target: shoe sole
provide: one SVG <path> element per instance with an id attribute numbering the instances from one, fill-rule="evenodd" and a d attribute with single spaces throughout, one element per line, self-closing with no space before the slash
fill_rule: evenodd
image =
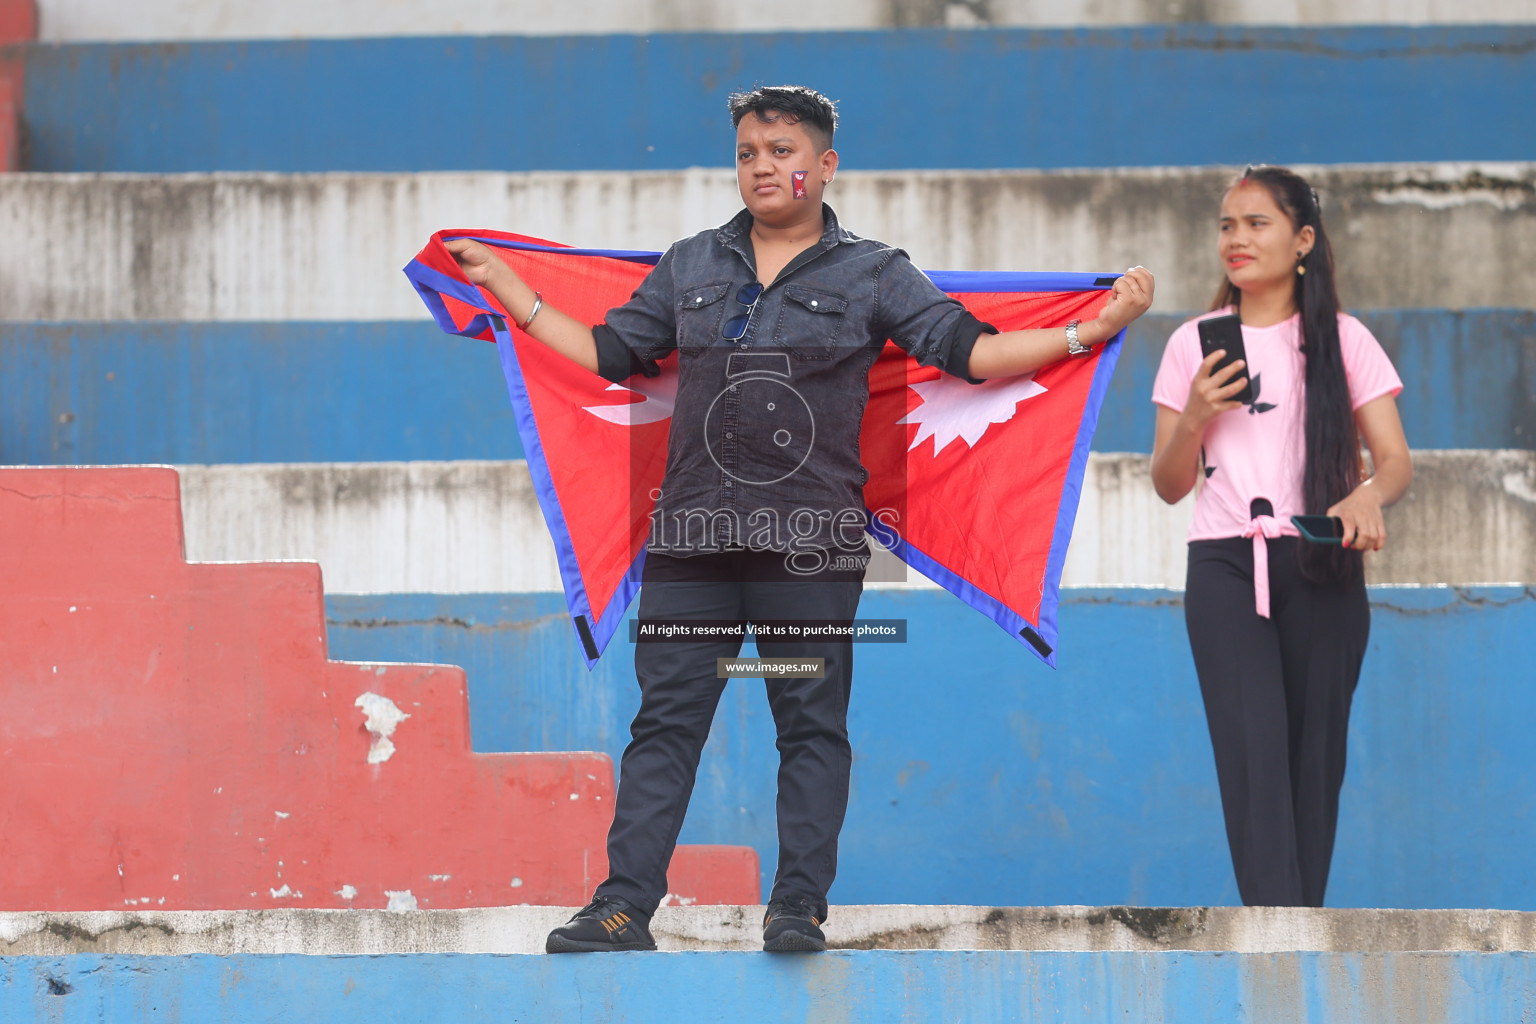
<path id="1" fill-rule="evenodd" d="M 655 951 L 657 946 L 653 943 L 632 942 L 584 941 L 571 939 L 561 935 L 551 934 L 546 941 L 546 952 L 551 954 L 564 953 L 638 951 Z"/>
<path id="2" fill-rule="evenodd" d="M 786 931 L 772 940 L 764 942 L 763 948 L 765 952 L 824 952 L 827 947 L 824 939 L 819 939 L 813 936 L 793 931 Z"/>

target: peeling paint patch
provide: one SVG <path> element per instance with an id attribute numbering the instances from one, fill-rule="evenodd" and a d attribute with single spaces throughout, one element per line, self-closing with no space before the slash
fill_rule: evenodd
<path id="1" fill-rule="evenodd" d="M 365 716 L 365 727 L 373 738 L 367 758 L 368 764 L 380 764 L 391 759 L 396 749 L 391 738 L 397 726 L 411 716 L 401 710 L 391 699 L 366 691 L 355 700 L 355 706 L 361 708 Z"/>
<path id="2" fill-rule="evenodd" d="M 288 884 L 285 883 L 280 889 L 269 889 L 272 898 L 277 899 L 295 898 L 296 899 L 303 898 L 303 893 L 291 890 Z"/>
<path id="3" fill-rule="evenodd" d="M 1404 188 L 1388 192 L 1378 192 L 1371 197 L 1382 205 L 1417 205 L 1430 210 L 1452 209 L 1480 203 L 1490 205 L 1502 211 L 1518 210 L 1526 204 L 1524 198 L 1487 189 L 1459 192 L 1434 192 L 1413 188 Z"/>
<path id="4" fill-rule="evenodd" d="M 1434 210 L 1442 210 L 1477 204 L 1487 204 L 1504 211 L 1520 209 L 1536 198 L 1536 184 L 1529 178 L 1508 178 L 1473 170 L 1457 178 L 1417 177 L 1399 181 L 1373 192 L 1371 198 L 1381 204 L 1411 204 Z"/>
<path id="5" fill-rule="evenodd" d="M 355 899 L 357 892 L 356 888 L 350 884 L 346 884 L 334 893 L 342 899 L 348 901 Z"/>
<path id="6" fill-rule="evenodd" d="M 1502 479 L 1502 485 L 1505 492 L 1512 496 L 1531 503 L 1536 504 L 1536 483 L 1529 475 L 1522 473 L 1506 473 Z"/>
<path id="7" fill-rule="evenodd" d="M 417 898 L 412 893 L 410 889 L 401 891 L 386 890 L 385 893 L 388 898 L 387 910 L 401 912 L 418 910 Z"/>
<path id="8" fill-rule="evenodd" d="M 288 819 L 290 816 L 290 812 L 278 811 L 274 811 L 275 816 L 280 819 Z"/>
<path id="9" fill-rule="evenodd" d="M 445 882 L 451 879 L 451 874 L 432 874 L 428 876 L 429 880 L 436 882 Z"/>
<path id="10" fill-rule="evenodd" d="M 697 898 L 681 896 L 669 893 L 660 901 L 660 906 L 692 906 L 697 902 Z"/>

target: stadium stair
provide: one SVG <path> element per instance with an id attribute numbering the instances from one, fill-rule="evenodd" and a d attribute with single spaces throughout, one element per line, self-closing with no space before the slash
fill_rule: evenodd
<path id="1" fill-rule="evenodd" d="M 7 864 L 0 908 L 45 911 L 139 907 L 190 910 L 286 907 L 399 909 L 582 904 L 607 871 L 604 843 L 614 792 L 612 761 L 600 752 L 472 754 L 464 671 L 451 666 L 348 663 L 328 660 L 320 566 L 309 562 L 204 564 L 185 562 L 178 477 L 166 467 L 0 469 L 0 707 L 0 863 Z M 669 869 L 670 900 L 686 904 L 757 903 L 758 857 L 750 847 L 683 846 Z"/>
<path id="2" fill-rule="evenodd" d="M 760 941 L 756 907 L 668 907 L 654 921 L 660 952 L 551 957 L 537 953 L 543 934 L 566 910 L 538 907 L 392 913 L 287 910 L 233 913 L 0 914 L 0 1019 L 94 1022 L 112 1020 L 276 1021 L 280 1020 L 656 1022 L 699 1021 L 1006 1021 L 1293 1024 L 1327 1021 L 1516 1024 L 1536 1013 L 1536 914 L 1493 911 L 1324 910 L 1297 908 L 838 906 L 827 923 L 832 951 L 819 955 L 754 953 Z"/>

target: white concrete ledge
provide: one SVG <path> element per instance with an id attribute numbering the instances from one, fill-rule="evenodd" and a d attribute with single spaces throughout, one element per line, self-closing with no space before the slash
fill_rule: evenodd
<path id="1" fill-rule="evenodd" d="M 328 593 L 446 593 L 559 591 L 556 557 L 524 461 L 181 466 L 187 556 L 196 561 L 303 559 L 320 562 Z M 1388 511 L 1388 547 L 1368 560 L 1368 578 L 1372 583 L 1417 584 L 1536 583 L 1536 452 L 1526 450 L 1417 452 L 1415 484 L 1407 497 Z M 1073 539 L 1063 576 L 1065 586 L 1155 586 L 1183 588 L 1191 497 L 1171 508 L 1158 499 L 1150 484 L 1147 455 L 1094 453 L 1090 458 Z M 913 572 L 904 586 L 933 586 Z"/>
<path id="2" fill-rule="evenodd" d="M 587 246 L 652 249 L 727 220 L 740 207 L 734 176 L 729 169 L 641 173 L 474 173 L 294 175 L 238 174 L 161 176 L 15 174 L 0 176 L 0 238 L 91 238 L 91 273 L 82 273 L 69 246 L 0 246 L 0 316 L 13 320 L 342 320 L 426 319 L 426 310 L 399 270 L 438 228 L 495 227 Z M 828 198 L 852 231 L 902 246 L 922 268 L 1107 272 L 1142 263 L 1158 275 L 1156 311 L 1205 309 L 1221 273 L 1214 254 L 1214 222 L 1219 196 L 1233 171 L 1214 167 L 1067 171 L 842 171 Z M 1340 268 L 1341 297 L 1349 308 L 1536 308 L 1536 187 L 1536 164 L 1432 164 L 1304 167 L 1321 189 Z M 336 244 L 346 239 L 348 273 L 335 273 Z"/>
<path id="3" fill-rule="evenodd" d="M 396 0 L 266 0 L 260 4 L 231 0 L 134 0 L 39 0 L 41 38 L 49 42 L 378 36 L 440 34 L 554 34 L 871 29 L 911 26 L 1101 27 L 1187 21 L 1292 25 L 1528 22 L 1536 16 L 1525 0 L 1347 0 L 1329 4 L 1278 0 L 1223 0 L 1213 3 L 1184 0 L 906 0 L 848 0 L 795 7 L 791 27 L 784 7 L 715 0 L 580 0 L 562 3 L 514 0 L 490 4 L 451 0 L 403 4 Z"/>
<path id="4" fill-rule="evenodd" d="M 560 591 L 556 554 L 536 498 L 526 461 L 223 465 L 180 467 L 187 556 L 192 561 L 311 560 L 320 562 L 328 593 L 447 593 Z"/>
<path id="5" fill-rule="evenodd" d="M 1393 910 L 1389 909 L 1057 907 L 1037 908 L 883 905 L 833 907 L 825 928 L 830 947 L 846 949 L 885 949 L 1113 951 L 1350 952 L 1451 951 L 1500 952 L 1536 950 L 1536 913 L 1494 910 Z M 547 931 L 568 919 L 576 908 L 508 907 L 411 912 L 299 910 L 168 912 L 0 913 L 0 956 L 94 953 L 147 955 L 234 954 L 373 955 L 411 953 L 542 953 Z M 761 950 L 762 907 L 669 907 L 658 910 L 651 926 L 660 949 L 666 951 Z"/>

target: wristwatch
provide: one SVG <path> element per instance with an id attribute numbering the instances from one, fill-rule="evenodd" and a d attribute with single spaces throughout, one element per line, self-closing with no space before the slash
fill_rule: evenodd
<path id="1" fill-rule="evenodd" d="M 1080 357 L 1090 355 L 1093 350 L 1091 346 L 1085 346 L 1080 343 L 1078 335 L 1079 320 L 1072 320 L 1067 323 L 1065 328 L 1068 345 L 1068 352 L 1071 357 Z"/>

